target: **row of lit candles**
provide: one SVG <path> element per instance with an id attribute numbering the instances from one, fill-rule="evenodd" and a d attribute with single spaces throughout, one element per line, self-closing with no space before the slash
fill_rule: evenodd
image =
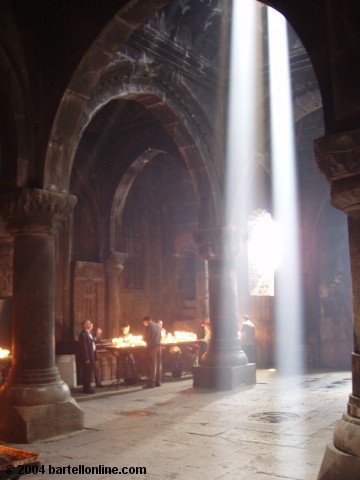
<path id="1" fill-rule="evenodd" d="M 10 355 L 10 351 L 6 349 L 4 349 L 0 347 L 0 358 L 5 358 L 9 356 Z"/>
<path id="2" fill-rule="evenodd" d="M 163 337 L 162 336 L 161 342 L 165 344 L 168 343 L 174 343 L 192 341 L 197 341 L 197 336 L 194 332 L 179 331 L 175 331 L 174 334 L 168 333 Z M 112 345 L 118 348 L 124 347 L 146 345 L 142 335 L 137 336 L 130 334 L 126 337 L 112 338 Z"/>

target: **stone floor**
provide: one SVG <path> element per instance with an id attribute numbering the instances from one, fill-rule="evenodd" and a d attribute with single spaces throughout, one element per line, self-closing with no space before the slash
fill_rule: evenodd
<path id="1" fill-rule="evenodd" d="M 49 473 L 49 467 L 85 466 L 124 467 L 146 467 L 146 474 L 129 474 L 125 477 L 130 479 L 213 480 L 316 480 L 326 445 L 331 440 L 334 424 L 341 416 L 346 407 L 348 396 L 351 390 L 351 373 L 347 371 L 312 371 L 300 376 L 281 376 L 276 372 L 268 370 L 257 370 L 257 385 L 250 389 L 222 392 L 192 389 L 192 378 L 175 380 L 170 378 L 159 388 L 144 390 L 141 386 L 100 389 L 96 395 L 84 395 L 74 391 L 74 396 L 85 413 L 86 428 L 81 432 L 49 441 L 38 442 L 30 445 L 9 445 L 40 453 L 40 459 L 45 468 L 45 474 L 27 475 L 26 480 L 61 478 L 56 473 Z M 111 479 L 114 475 L 103 473 L 88 475 L 69 473 L 63 469 L 61 479 Z"/>

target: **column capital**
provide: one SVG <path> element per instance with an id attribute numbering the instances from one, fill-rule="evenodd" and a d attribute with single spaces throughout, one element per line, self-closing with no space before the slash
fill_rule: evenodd
<path id="1" fill-rule="evenodd" d="M 331 203 L 334 207 L 339 209 L 343 211 L 348 214 L 352 214 L 356 212 L 360 215 L 360 174 L 341 179 L 333 182 L 331 188 Z"/>
<path id="2" fill-rule="evenodd" d="M 335 133 L 337 134 L 327 135 L 315 140 L 314 144 L 315 148 L 316 161 L 319 168 L 331 184 L 331 204 L 335 207 L 349 214 L 360 210 L 360 129 L 356 129 L 350 131 Z"/>
<path id="3" fill-rule="evenodd" d="M 360 128 L 353 130 L 327 135 L 319 138 L 314 141 L 316 161 L 320 169 L 330 182 L 360 174 Z"/>
<path id="4" fill-rule="evenodd" d="M 129 255 L 128 253 L 124 252 L 120 252 L 112 251 L 107 259 L 105 263 L 105 269 L 107 273 L 115 273 L 120 274 L 124 269 L 124 264 L 127 259 L 128 259 Z"/>
<path id="5" fill-rule="evenodd" d="M 242 243 L 240 238 L 239 231 L 233 226 L 228 226 L 226 227 L 218 227 L 206 228 L 195 231 L 193 235 L 195 241 L 199 247 L 199 253 L 203 258 L 208 260 L 213 259 L 220 259 L 233 258 L 239 255 L 242 247 Z"/>
<path id="6" fill-rule="evenodd" d="M 75 196 L 39 189 L 32 189 L 24 188 L 0 194 L 0 218 L 7 223 L 8 229 L 14 233 L 22 231 L 29 232 L 47 232 L 52 231 L 60 226 L 69 216 L 77 201 Z"/>

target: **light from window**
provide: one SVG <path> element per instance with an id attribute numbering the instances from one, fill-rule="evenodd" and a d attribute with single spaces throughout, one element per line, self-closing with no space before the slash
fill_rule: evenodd
<path id="1" fill-rule="evenodd" d="M 249 279 L 249 285 L 250 295 L 259 296 L 274 296 L 274 273 L 279 264 L 280 260 L 281 245 L 279 227 L 272 219 L 271 214 L 265 210 L 256 210 L 248 222 L 248 257 Z"/>

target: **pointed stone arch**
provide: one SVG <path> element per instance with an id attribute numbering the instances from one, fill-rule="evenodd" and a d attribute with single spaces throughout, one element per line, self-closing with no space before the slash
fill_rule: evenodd
<path id="1" fill-rule="evenodd" d="M 159 154 L 164 152 L 160 150 L 152 149 L 148 149 L 134 161 L 127 170 L 121 179 L 114 196 L 111 209 L 110 222 L 110 251 L 114 251 L 115 239 L 115 223 L 121 223 L 121 219 L 128 195 L 135 179 L 142 169 Z"/>
<path id="2" fill-rule="evenodd" d="M 209 148 L 213 133 L 208 121 L 192 95 L 191 102 L 193 110 L 186 107 L 191 94 L 175 84 L 175 79 L 166 75 L 161 76 L 162 81 L 153 80 L 157 75 L 146 66 L 143 71 L 147 72 L 147 79 L 142 75 L 135 75 L 117 77 L 118 82 L 117 93 L 104 82 L 105 74 L 120 48 L 137 28 L 151 15 L 167 4 L 167 0 L 156 1 L 152 0 L 147 3 L 147 8 L 139 8 L 135 2 L 120 9 L 113 19 L 103 30 L 82 60 L 61 100 L 51 133 L 45 160 L 43 185 L 46 190 L 68 193 L 72 166 L 79 142 L 86 127 L 99 108 L 115 97 L 137 95 L 137 101 L 145 101 L 146 97 L 141 94 L 150 94 L 160 99 L 161 108 L 157 110 L 171 117 L 172 125 L 168 124 L 167 128 L 183 156 L 193 182 L 199 205 L 199 224 L 210 226 L 219 223 L 221 216 L 221 181 L 219 177 L 221 169 L 213 165 L 215 159 L 219 161 L 222 155 L 215 149 Z M 207 133 L 200 127 L 205 124 Z"/>
<path id="3" fill-rule="evenodd" d="M 199 226 L 212 226 L 221 222 L 222 200 L 220 170 L 215 164 L 215 159 L 221 163 L 221 153 L 212 140 L 212 128 L 193 96 L 179 85 L 174 86 L 170 79 L 164 82 L 156 82 L 145 77 L 142 73 L 128 78 L 123 71 L 120 77 L 118 71 L 112 85 L 110 80 L 100 82 L 90 98 L 80 106 L 79 99 L 72 99 L 67 107 L 63 106 L 64 116 L 58 115 L 53 130 L 54 134 L 50 142 L 45 168 L 45 189 L 67 191 L 70 179 L 73 160 L 82 134 L 96 113 L 109 102 L 115 99 L 130 99 L 140 103 L 157 118 L 175 143 L 183 159 L 192 181 L 197 198 L 199 214 Z M 71 110 L 78 117 L 77 134 L 69 133 L 67 125 L 63 131 L 64 135 L 60 142 L 55 132 L 63 126 Z M 67 103 L 64 96 L 63 102 Z"/>

